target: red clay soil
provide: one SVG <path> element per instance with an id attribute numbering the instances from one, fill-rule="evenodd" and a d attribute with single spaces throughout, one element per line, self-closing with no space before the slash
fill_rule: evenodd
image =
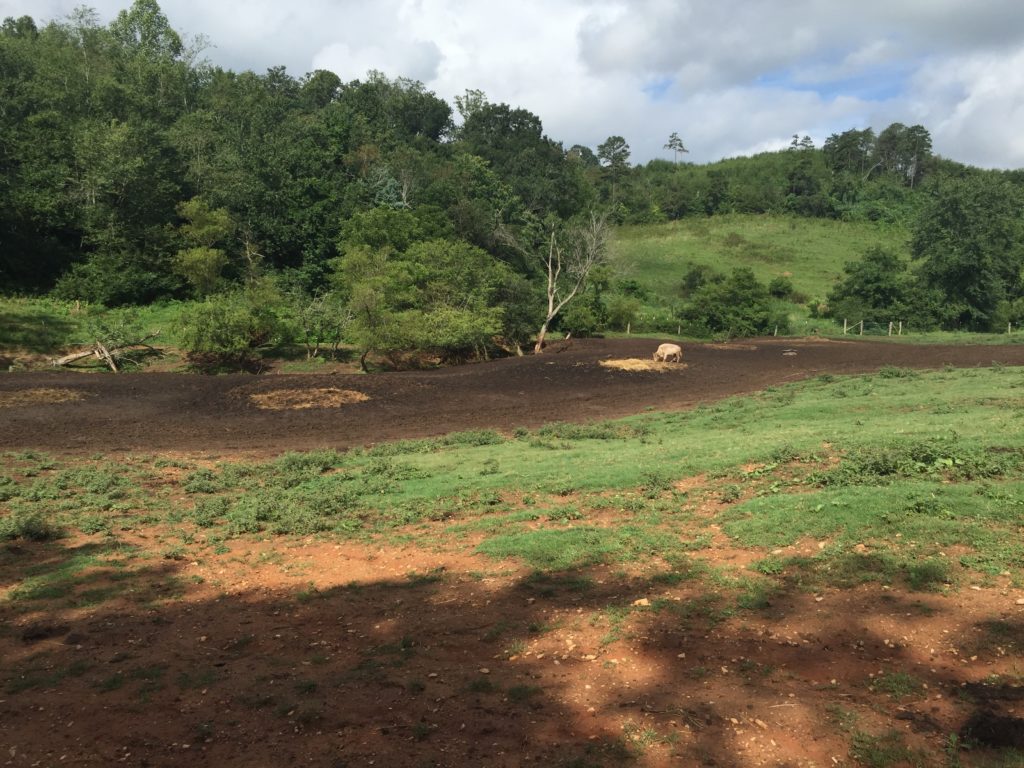
<path id="1" fill-rule="evenodd" d="M 471 429 L 533 427 L 554 421 L 579 422 L 621 417 L 647 410 L 675 410 L 820 374 L 852 374 L 874 371 L 886 366 L 928 368 L 1024 364 L 1024 345 L 992 346 L 911 345 L 871 341 L 763 339 L 729 345 L 686 345 L 683 368 L 665 373 L 616 370 L 599 365 L 600 360 L 627 358 L 649 359 L 658 342 L 650 339 L 588 339 L 556 344 L 544 354 L 438 370 L 367 375 L 209 376 L 156 373 L 89 375 L 71 372 L 33 372 L 0 376 L 0 394 L 36 388 L 67 390 L 81 394 L 83 399 L 3 408 L 0 412 L 0 449 L 41 449 L 57 453 L 203 451 L 260 454 L 329 447 L 342 448 L 404 438 L 419 438 Z M 369 399 L 336 407 L 277 411 L 258 408 L 250 396 L 282 389 L 326 388 L 360 392 Z"/>
<path id="2" fill-rule="evenodd" d="M 1015 684 L 1024 668 L 1024 590 L 1006 574 L 940 593 L 915 593 L 876 584 L 813 593 L 796 584 L 740 611 L 734 586 L 653 562 L 537 577 L 518 562 L 490 560 L 474 552 L 478 537 L 455 538 L 442 520 L 385 540 L 355 541 L 246 536 L 222 547 L 161 522 L 53 541 L 0 543 L 0 766 L 394 767 L 398 768 L 688 766 L 1010 765 L 981 747 L 958 753 L 962 733 L 993 745 L 1023 746 L 1024 689 Z M 858 373 L 886 366 L 929 367 L 1024 363 L 1024 347 L 945 347 L 787 339 L 686 347 L 684 368 L 668 373 L 629 373 L 600 367 L 602 358 L 649 358 L 656 341 L 579 341 L 561 352 L 432 372 L 358 376 L 238 376 L 19 374 L 0 377 L 0 393 L 77 390 L 85 399 L 0 408 L 0 450 L 36 448 L 68 455 L 122 451 L 233 455 L 364 443 L 476 428 L 510 428 L 684 407 L 822 373 Z M 329 409 L 278 411 L 256 408 L 249 395 L 272 390 L 327 387 L 364 392 L 370 399 Z M 726 573 L 743 576 L 743 564 L 768 553 L 714 546 L 693 554 Z M 779 555 L 811 556 L 828 542 L 800 541 Z M 73 559 L 97 558 L 81 573 L 68 569 Z M 596 514 L 587 525 L 617 524 Z"/>

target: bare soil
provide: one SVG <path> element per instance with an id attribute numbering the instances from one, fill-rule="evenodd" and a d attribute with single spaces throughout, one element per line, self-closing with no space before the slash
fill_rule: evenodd
<path id="1" fill-rule="evenodd" d="M 867 748 L 892 746 L 894 758 L 876 765 L 981 765 L 992 753 L 983 746 L 959 754 L 950 746 L 963 735 L 1010 747 L 1019 742 L 1024 690 L 1018 684 L 1024 667 L 1024 592 L 1005 575 L 943 593 L 911 593 L 874 585 L 847 590 L 782 592 L 751 611 L 735 611 L 728 587 L 683 579 L 679 584 L 651 578 L 658 562 L 537 578 L 521 565 L 474 555 L 472 539 L 450 546 L 280 538 L 231 540 L 227 552 L 192 561 L 157 556 L 158 543 L 173 530 L 120 533 L 125 562 L 90 569 L 65 599 L 0 601 L 0 758 L 3 765 L 258 766 L 824 766 L 868 764 Z M 0 401 L 0 450 L 40 449 L 65 454 L 123 451 L 223 456 L 272 454 L 291 449 L 338 447 L 464 430 L 610 418 L 652 409 L 677 409 L 822 373 L 859 373 L 882 368 L 1024 364 L 1024 347 L 918 347 L 872 342 L 760 340 L 743 345 L 687 345 L 685 366 L 669 372 L 629 372 L 598 365 L 604 359 L 647 358 L 658 342 L 585 340 L 540 356 L 423 373 L 270 377 L 24 373 L 0 377 L 0 395 L 49 389 L 77 392 L 77 402 Z M 103 536 L 79 536 L 53 543 L 15 542 L 0 547 L 0 595 L 31 578 L 57 576 L 71 557 L 100 551 Z M 310 408 L 262 409 L 252 396 L 320 388 L 362 393 L 369 399 Z M 765 553 L 733 549 L 713 531 L 717 545 L 701 554 L 715 565 L 738 568 Z M 784 554 L 813 554 L 824 542 L 804 541 Z M 419 536 L 444 535 L 440 523 Z M 706 478 L 680 478 L 688 488 Z"/>
<path id="2" fill-rule="evenodd" d="M 870 372 L 886 366 L 932 368 L 1024 363 L 1024 346 L 918 346 L 872 341 L 766 339 L 737 344 L 686 345 L 683 364 L 670 371 L 630 371 L 599 364 L 604 360 L 649 359 L 658 342 L 646 339 L 586 339 L 554 344 L 545 354 L 428 371 L 364 375 L 357 374 L 258 376 L 244 374 L 208 376 L 163 373 L 85 374 L 65 371 L 0 374 L 0 399 L 25 390 L 61 390 L 78 394 L 80 399 L 60 403 L 31 401 L 3 408 L 0 420 L 0 449 L 40 449 L 62 453 L 186 451 L 271 454 L 289 450 L 350 447 L 406 438 L 423 438 L 462 430 L 531 428 L 555 421 L 578 422 L 616 418 L 648 410 L 675 410 L 825 373 L 846 374 Z M 323 401 L 323 408 L 260 409 L 258 400 L 287 389 L 291 398 L 298 392 L 327 388 L 361 393 L 364 402 Z"/>

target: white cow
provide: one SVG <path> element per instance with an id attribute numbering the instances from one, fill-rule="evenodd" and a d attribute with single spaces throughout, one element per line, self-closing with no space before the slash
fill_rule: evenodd
<path id="1" fill-rule="evenodd" d="M 679 345 L 666 343 L 659 346 L 653 356 L 653 360 L 661 362 L 667 362 L 671 360 L 677 363 L 681 363 L 682 359 L 682 349 Z"/>

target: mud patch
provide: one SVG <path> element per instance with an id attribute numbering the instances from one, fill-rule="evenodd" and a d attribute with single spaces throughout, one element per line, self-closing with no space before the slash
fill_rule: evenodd
<path id="1" fill-rule="evenodd" d="M 336 408 L 349 404 L 363 402 L 370 399 L 367 395 L 359 391 L 334 388 L 305 388 L 301 389 L 279 389 L 263 393 L 250 394 L 249 399 L 257 408 L 269 410 L 302 410 L 316 408 Z"/>
<path id="2" fill-rule="evenodd" d="M 633 358 L 625 359 L 611 359 L 599 361 L 599 364 L 604 367 L 627 371 L 643 371 L 664 372 L 682 370 L 688 367 L 683 363 L 671 363 Z"/>
<path id="3" fill-rule="evenodd" d="M 0 408 L 50 404 L 83 400 L 84 394 L 75 390 L 59 388 L 32 388 L 18 391 L 0 392 Z"/>

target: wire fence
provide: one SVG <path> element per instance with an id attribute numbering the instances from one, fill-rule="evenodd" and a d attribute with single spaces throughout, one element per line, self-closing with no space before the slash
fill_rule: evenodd
<path id="1" fill-rule="evenodd" d="M 891 336 L 900 336 L 909 331 L 909 325 L 900 320 L 883 323 L 863 319 L 855 322 L 843 319 L 843 335 L 852 335 Z"/>

